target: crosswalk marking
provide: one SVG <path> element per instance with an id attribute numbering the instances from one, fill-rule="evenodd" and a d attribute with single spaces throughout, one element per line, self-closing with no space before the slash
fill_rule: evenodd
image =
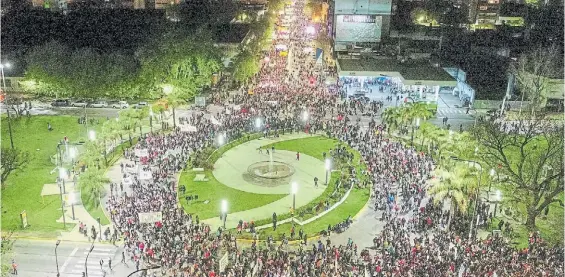
<path id="1" fill-rule="evenodd" d="M 98 248 L 94 247 L 93 251 L 99 251 L 108 252 L 112 252 L 116 250 L 116 248 Z M 87 248 L 85 250 L 87 251 L 91 249 Z"/>
<path id="2" fill-rule="evenodd" d="M 103 272 L 102 271 L 98 269 L 98 270 L 91 269 L 89 268 L 88 272 L 88 276 L 103 276 Z M 82 277 L 82 272 L 84 272 L 84 269 L 80 270 L 74 269 L 73 271 L 72 269 L 72 274 L 80 274 Z"/>

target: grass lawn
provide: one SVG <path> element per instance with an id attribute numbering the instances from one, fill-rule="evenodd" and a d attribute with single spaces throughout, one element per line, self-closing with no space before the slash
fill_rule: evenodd
<path id="1" fill-rule="evenodd" d="M 201 220 L 218 216 L 220 207 L 221 200 L 226 199 L 230 205 L 230 211 L 236 212 L 243 211 L 262 206 L 278 200 L 288 195 L 285 194 L 256 194 L 242 191 L 226 186 L 215 179 L 211 170 L 207 169 L 203 172 L 208 180 L 205 182 L 194 182 L 193 179 L 197 173 L 190 169 L 182 172 L 179 182 L 179 187 L 183 184 L 186 188 L 185 195 L 178 191 L 179 201 L 185 212 L 198 215 Z M 210 154 L 209 158 L 209 164 L 214 164 L 216 160 L 220 158 L 223 153 L 247 141 L 245 136 L 242 138 L 231 142 L 219 148 Z M 198 201 L 192 201 L 189 205 L 184 199 L 186 195 L 199 195 Z M 253 134 L 248 137 L 251 140 L 261 137 L 261 134 Z M 208 201 L 208 203 L 203 202 Z"/>
<path id="2" fill-rule="evenodd" d="M 329 224 L 334 225 L 346 219 L 349 215 L 354 216 L 359 212 L 369 199 L 370 193 L 369 189 L 360 189 L 354 188 L 346 200 L 334 210 L 314 221 L 308 224 L 301 226 L 296 226 L 296 232 L 301 229 L 310 236 L 316 235 L 321 231 L 326 229 Z M 274 145 L 276 149 L 298 152 L 323 160 L 323 152 L 329 153 L 330 149 L 336 148 L 340 144 L 338 140 L 331 139 L 326 137 L 317 136 L 308 138 L 290 140 L 279 142 L 265 146 L 269 148 Z M 260 230 L 260 238 L 263 239 L 272 234 L 274 238 L 279 238 L 282 233 L 286 233 L 287 237 L 290 233 L 291 225 L 292 224 L 288 223 L 277 226 L 277 230 L 274 233 L 271 228 Z M 340 176 L 340 172 L 333 171 L 331 182 L 322 195 L 310 202 L 317 203 L 326 199 L 333 191 L 333 187 L 335 187 L 335 183 Z M 354 150 L 354 157 L 353 164 L 357 166 L 358 172 L 362 165 L 359 165 L 360 157 L 358 152 Z M 258 226 L 271 223 L 270 219 L 255 222 Z M 289 213 L 282 215 L 278 215 L 278 221 L 291 217 Z M 247 238 L 251 238 L 251 234 L 244 234 L 240 237 Z M 299 220 L 311 218 L 314 214 L 310 214 Z M 301 209 L 297 209 L 297 214 Z"/>
<path id="3" fill-rule="evenodd" d="M 26 209 L 29 227 L 25 231 L 37 236 L 53 236 L 63 229 L 63 225 L 55 221 L 62 216 L 60 205 L 60 195 L 41 197 L 41 191 L 44 184 L 49 183 L 55 183 L 56 175 L 49 173 L 56 167 L 50 160 L 50 156 L 55 155 L 57 143 L 66 136 L 72 141 L 76 142 L 86 137 L 85 126 L 77 124 L 77 117 L 71 116 L 34 116 L 30 118 L 25 117 L 12 121 L 12 130 L 15 147 L 30 152 L 30 162 L 24 170 L 10 175 L 6 182 L 6 188 L 2 190 L 2 231 L 12 230 L 21 231 L 19 214 Z M 1 139 L 2 147 L 10 147 L 10 140 L 8 130 L 8 124 L 2 124 L 1 129 L 2 138 Z M 49 132 L 47 128 L 48 121 L 52 125 L 53 131 Z M 71 227 L 68 223 L 67 227 Z"/>
<path id="4" fill-rule="evenodd" d="M 230 212 L 236 212 L 243 211 L 262 206 L 278 200 L 286 196 L 283 194 L 256 194 L 242 191 L 226 186 L 215 179 L 211 171 L 207 170 L 204 173 L 209 181 L 205 182 L 193 182 L 195 174 L 201 172 L 186 171 L 182 173 L 179 185 L 185 185 L 186 189 L 186 194 L 179 193 L 180 202 L 182 206 L 187 213 L 197 214 L 201 220 L 219 216 L 220 204 L 221 200 L 226 199 L 230 205 Z M 199 196 L 198 201 L 192 201 L 189 205 L 184 198 L 185 195 L 193 195 L 195 194 Z M 203 202 L 210 201 L 206 204 Z"/>

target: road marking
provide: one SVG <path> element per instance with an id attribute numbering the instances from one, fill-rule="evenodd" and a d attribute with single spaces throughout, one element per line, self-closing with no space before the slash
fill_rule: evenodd
<path id="1" fill-rule="evenodd" d="M 79 249 L 78 247 L 75 247 L 71 253 L 67 258 L 61 268 L 60 272 L 64 272 L 65 269 L 72 258 L 76 253 Z"/>
<path id="2" fill-rule="evenodd" d="M 92 250 L 95 251 L 99 251 L 110 252 L 115 251 L 115 247 L 114 249 L 102 248 L 98 249 L 100 248 L 96 248 Z M 91 249 L 89 248 L 84 249 L 87 251 Z"/>
<path id="3" fill-rule="evenodd" d="M 103 276 L 103 275 L 102 271 L 97 271 L 90 269 L 89 268 L 88 275 L 89 276 Z M 81 274 L 81 276 L 83 271 L 84 273 L 84 268 L 83 270 L 72 270 L 72 273 L 75 274 Z"/>
<path id="4" fill-rule="evenodd" d="M 90 254 L 90 256 L 107 257 L 113 257 L 113 253 L 104 252 L 100 252 L 92 251 Z M 89 252 L 85 251 L 87 252 L 84 252 L 84 255 L 88 255 Z"/>

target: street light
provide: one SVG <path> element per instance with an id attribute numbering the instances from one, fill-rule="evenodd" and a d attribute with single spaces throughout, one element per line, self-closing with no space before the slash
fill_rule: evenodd
<path id="1" fill-rule="evenodd" d="M 96 132 L 94 130 L 90 130 L 88 133 L 88 136 L 91 141 L 97 140 L 96 139 Z"/>
<path id="2" fill-rule="evenodd" d="M 97 221 L 99 226 L 99 241 L 101 241 L 102 237 L 101 225 L 101 221 L 100 217 L 97 217 Z"/>
<path id="3" fill-rule="evenodd" d="M 75 211 L 74 206 L 76 203 L 76 194 L 73 192 L 69 194 L 69 201 L 71 205 L 72 211 L 72 219 L 75 220 Z"/>
<path id="4" fill-rule="evenodd" d="M 154 114 L 152 110 L 152 108 L 149 112 L 150 128 L 151 133 L 153 133 L 153 127 L 152 123 Z"/>
<path id="5" fill-rule="evenodd" d="M 489 173 L 489 174 L 491 177 L 491 182 L 489 184 L 488 195 L 490 196 L 492 182 L 492 178 L 493 180 L 495 173 L 496 175 L 496 172 L 494 168 L 492 168 Z"/>
<path id="6" fill-rule="evenodd" d="M 226 201 L 225 199 L 221 201 L 221 211 L 223 222 L 223 227 L 225 230 L 226 226 L 226 222 L 227 216 L 228 206 L 227 199 Z"/>
<path id="7" fill-rule="evenodd" d="M 304 122 L 308 121 L 308 118 L 309 116 L 307 111 L 304 111 L 303 116 L 303 121 L 306 121 Z"/>
<path id="8" fill-rule="evenodd" d="M 293 207 L 292 205 L 293 211 L 293 216 L 295 212 L 295 203 L 296 195 L 298 188 L 298 184 L 296 182 L 292 182 L 291 185 L 291 192 L 293 196 Z"/>
<path id="9" fill-rule="evenodd" d="M 58 247 L 60 243 L 60 240 L 58 240 L 56 241 L 55 252 L 56 261 L 57 275 L 55 276 L 59 277 L 60 275 L 58 263 L 57 247 Z"/>
<path id="10" fill-rule="evenodd" d="M 326 159 L 325 162 L 325 171 L 326 169 L 325 181 L 326 187 L 328 184 L 329 172 L 331 169 L 331 161 L 330 159 Z"/>
<path id="11" fill-rule="evenodd" d="M 308 26 L 306 29 L 306 31 L 307 33 L 312 35 L 315 34 L 316 31 L 314 27 L 312 26 Z"/>
<path id="12" fill-rule="evenodd" d="M 255 127 L 258 129 L 260 129 L 261 125 L 261 118 L 256 118 L 255 123 Z"/>
<path id="13" fill-rule="evenodd" d="M 172 93 L 173 91 L 173 86 L 171 85 L 164 85 L 163 88 L 163 93 L 167 95 Z"/>
<path id="14" fill-rule="evenodd" d="M 221 133 L 218 136 L 218 145 L 220 146 L 224 145 L 225 141 L 225 134 Z"/>
<path id="15" fill-rule="evenodd" d="M 496 217 L 497 208 L 498 204 L 501 200 L 502 199 L 502 195 L 500 190 L 497 190 L 495 194 L 495 205 L 493 217 Z"/>
<path id="16" fill-rule="evenodd" d="M 86 272 L 85 276 L 88 277 L 88 271 L 87 262 L 90 254 L 93 250 L 94 246 L 94 240 L 85 259 L 85 274 Z"/>
<path id="17" fill-rule="evenodd" d="M 2 90 L 5 91 L 6 91 L 6 85 L 4 72 L 4 68 L 10 68 L 11 66 L 12 65 L 8 62 L 4 62 L 6 63 L 0 63 L 0 71 L 2 79 Z M 7 115 L 8 121 L 8 126 L 10 141 L 11 148 L 14 149 L 13 137 L 12 133 L 11 122 L 10 109 L 8 108 L 6 108 Z M 4 106 L 6 102 L 5 100 L 4 104 Z"/>
<path id="18" fill-rule="evenodd" d="M 73 165 L 74 165 L 74 161 L 77 156 L 77 151 L 76 147 L 70 147 L 69 150 L 69 155 L 71 159 Z"/>

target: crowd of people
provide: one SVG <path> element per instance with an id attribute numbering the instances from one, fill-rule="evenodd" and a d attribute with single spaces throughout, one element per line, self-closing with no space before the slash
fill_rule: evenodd
<path id="1" fill-rule="evenodd" d="M 475 235 L 467 237 L 469 221 L 465 215 L 456 215 L 452 218 L 426 194 L 427 186 L 426 180 L 433 177 L 434 162 L 429 156 L 390 140 L 384 135 L 387 127 L 371 120 L 368 127 L 350 119 L 357 109 L 378 111 L 383 103 L 341 103 L 337 94 L 331 92 L 319 78 L 314 61 L 304 49 L 311 45 L 312 35 L 306 32 L 309 22 L 303 12 L 305 4 L 303 0 L 298 0 L 290 7 L 294 12 L 294 21 L 289 29 L 291 39 L 276 40 L 273 45 L 286 44 L 291 56 L 281 55 L 281 51 L 274 48 L 262 62 L 261 70 L 250 87 L 243 88 L 237 95 L 219 93 L 213 96 L 215 106 L 220 107 L 222 111 L 208 116 L 196 111 L 181 122 L 195 127 L 196 132 L 183 132 L 180 128 L 166 134 L 147 134 L 132 150 L 124 152 L 125 160 L 122 165 L 123 182 L 115 185 L 107 206 L 116 227 L 123 234 L 126 253 L 138 268 L 160 265 L 160 269 L 151 273 L 155 276 L 228 276 L 232 277 L 269 276 L 464 276 L 563 276 L 563 250 L 561 246 L 550 246 L 534 234 L 528 249 L 516 249 L 500 236 L 490 236 L 483 240 Z M 250 248 L 241 247 L 233 234 L 221 228 L 215 229 L 201 222 L 197 214 L 186 214 L 178 205 L 176 176 L 197 152 L 213 144 L 220 134 L 227 141 L 235 139 L 249 131 L 283 132 L 320 132 L 337 139 L 359 151 L 367 170 L 360 173 L 372 187 L 372 201 L 374 209 L 382 213 L 383 230 L 374 239 L 372 249 L 358 249 L 353 237 L 344 245 L 332 245 L 331 236 L 306 244 L 301 244 L 295 249 L 289 247 L 287 238 L 277 242 L 269 240 L 266 248 L 259 247 L 260 243 L 254 240 Z M 155 223 L 140 222 L 139 213 L 162 212 L 162 220 Z M 219 272 L 219 259 L 228 254 L 229 264 L 223 272 Z M 241 219 L 249 222 L 256 219 Z"/>

